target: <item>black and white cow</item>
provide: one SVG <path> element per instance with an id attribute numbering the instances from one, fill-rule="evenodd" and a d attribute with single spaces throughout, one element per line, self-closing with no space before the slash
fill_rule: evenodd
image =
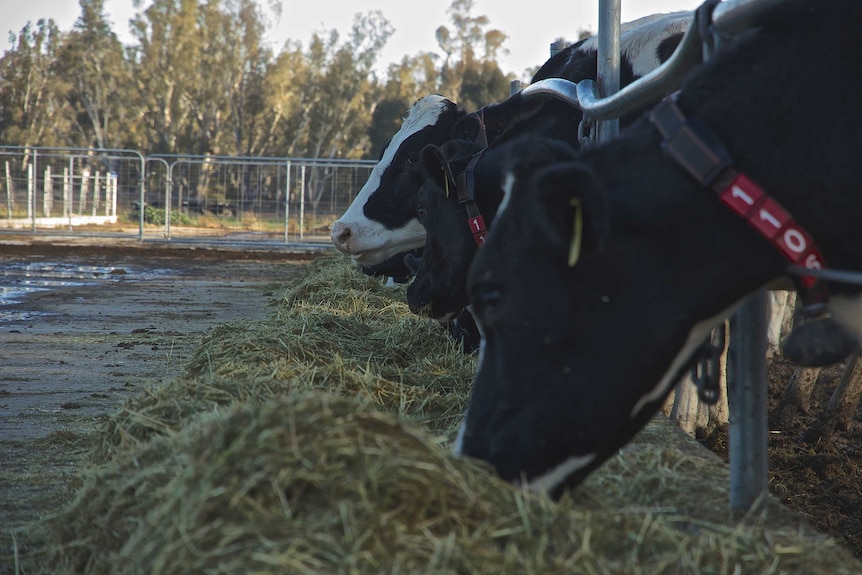
<path id="1" fill-rule="evenodd" d="M 407 298 L 411 311 L 446 321 L 468 306 L 467 273 L 470 265 L 482 241 L 481 231 L 491 226 L 503 198 L 506 179 L 516 175 L 525 177 L 536 167 L 554 158 L 562 159 L 559 150 L 570 150 L 569 145 L 553 146 L 552 141 L 577 146 L 577 131 L 581 116 L 579 111 L 560 101 L 550 101 L 542 108 L 542 113 L 514 126 L 496 142 L 486 148 L 467 140 L 453 140 L 440 147 L 429 145 L 422 151 L 421 160 L 427 178 L 417 195 L 417 215 L 427 233 L 423 253 L 414 279 L 407 289 Z M 538 140 L 539 148 L 527 155 L 517 165 L 517 174 L 506 168 L 512 163 L 505 143 L 524 133 L 540 133 L 548 140 Z M 483 222 L 483 229 L 476 230 L 463 199 L 468 194 Z M 459 186 L 469 186 L 469 190 L 459 190 Z"/>
<path id="2" fill-rule="evenodd" d="M 420 151 L 428 144 L 440 145 L 450 140 L 476 136 L 475 123 L 458 122 L 467 115 L 451 101 L 439 95 L 429 95 L 416 102 L 409 111 L 399 131 L 393 136 L 368 180 L 348 209 L 331 227 L 331 240 L 336 247 L 362 265 L 373 265 L 423 246 L 426 232 L 417 219 L 415 197 L 420 184 L 410 183 L 409 167 L 417 161 Z M 626 84 L 654 69 L 678 44 L 692 17 L 689 11 L 646 17 L 624 25 L 621 35 L 622 60 L 621 83 Z M 533 80 L 551 77 L 560 77 L 575 81 L 587 78 L 596 79 L 596 60 L 597 40 L 591 37 L 549 59 Z M 541 102 L 526 101 L 518 93 L 505 101 L 482 109 L 485 137 L 489 143 L 514 122 L 535 111 Z"/>
<path id="3" fill-rule="evenodd" d="M 510 177 L 503 209 L 469 272 L 469 293 L 484 339 L 469 407 L 456 444 L 456 452 L 489 461 L 503 478 L 555 493 L 576 484 L 632 438 L 656 411 L 710 330 L 752 292 L 787 274 L 789 260 L 806 267 L 862 271 L 862 180 L 857 157 L 862 143 L 862 80 L 858 33 L 862 4 L 856 0 L 783 2 L 759 22 L 759 29 L 726 46 L 688 77 L 675 99 L 662 102 L 613 142 L 571 155 L 569 161 L 552 160 L 528 177 Z M 829 282 L 829 305 L 836 320 L 857 335 L 862 335 L 862 301 L 858 286 Z M 537 144 L 524 137 L 509 144 L 513 163 L 530 154 Z M 811 291 L 810 276 L 798 280 Z"/>

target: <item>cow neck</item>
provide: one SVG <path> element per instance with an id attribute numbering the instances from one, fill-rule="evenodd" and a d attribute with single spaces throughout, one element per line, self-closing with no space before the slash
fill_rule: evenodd
<path id="1" fill-rule="evenodd" d="M 772 245 L 791 265 L 811 270 L 813 274 L 825 267 L 822 253 L 806 230 L 773 198 L 749 177 L 733 167 L 733 160 L 715 133 L 704 123 L 697 118 L 687 118 L 678 107 L 675 94 L 663 99 L 650 113 L 650 120 L 662 136 L 662 151 L 692 175 L 702 186 L 716 192 L 723 203 L 734 213 L 746 221 Z M 805 306 L 824 306 L 829 296 L 825 282 L 803 272 L 797 278 Z"/>
<path id="2" fill-rule="evenodd" d="M 456 191 L 459 203 L 464 206 L 467 212 L 467 223 L 470 230 L 477 245 L 480 247 L 484 245 L 487 229 L 486 225 L 475 200 L 475 167 L 478 162 L 487 148 L 483 148 L 471 158 L 464 172 L 458 174 L 456 181 Z"/>

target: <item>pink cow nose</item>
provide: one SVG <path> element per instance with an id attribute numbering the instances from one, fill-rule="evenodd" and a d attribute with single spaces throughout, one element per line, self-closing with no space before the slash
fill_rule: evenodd
<path id="1" fill-rule="evenodd" d="M 332 227 L 331 232 L 331 241 L 340 252 L 349 253 L 349 245 L 352 233 L 351 228 L 347 225 L 340 222 L 335 222 Z"/>

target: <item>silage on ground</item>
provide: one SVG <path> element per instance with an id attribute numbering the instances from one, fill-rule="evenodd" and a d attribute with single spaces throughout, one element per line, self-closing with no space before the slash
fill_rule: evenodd
<path id="1" fill-rule="evenodd" d="M 319 391 L 305 391 L 262 402 L 237 403 L 233 407 L 194 420 L 175 433 L 158 436 L 102 466 L 92 468 L 72 504 L 49 523 L 58 542 L 44 559 L 58 573 L 323 573 L 604 574 L 718 573 L 849 573 L 846 553 L 827 538 L 801 531 L 799 521 L 775 521 L 768 507 L 739 521 L 726 512 L 691 515 L 680 508 L 638 504 L 652 496 L 630 487 L 609 488 L 616 478 L 591 483 L 558 504 L 500 481 L 488 468 L 475 462 L 454 458 L 424 431 L 371 406 Z M 674 450 L 641 448 L 634 464 L 655 466 L 663 480 L 678 491 L 697 488 L 699 479 L 686 473 Z M 628 491 L 641 493 L 630 500 L 618 499 Z M 626 477 L 636 483 L 642 471 Z M 712 492 L 702 498 L 714 504 Z"/>

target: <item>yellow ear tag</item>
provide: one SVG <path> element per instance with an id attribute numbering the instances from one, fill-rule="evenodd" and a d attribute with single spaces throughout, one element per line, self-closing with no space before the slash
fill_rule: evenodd
<path id="1" fill-rule="evenodd" d="M 444 167 L 441 166 L 441 170 L 444 174 L 444 179 L 445 197 L 449 198 L 449 178 Z"/>
<path id="2" fill-rule="evenodd" d="M 573 267 L 577 262 L 579 258 L 581 249 L 583 229 L 583 215 L 580 198 L 572 198 L 569 203 L 575 210 L 572 241 L 569 252 L 568 266 Z"/>

